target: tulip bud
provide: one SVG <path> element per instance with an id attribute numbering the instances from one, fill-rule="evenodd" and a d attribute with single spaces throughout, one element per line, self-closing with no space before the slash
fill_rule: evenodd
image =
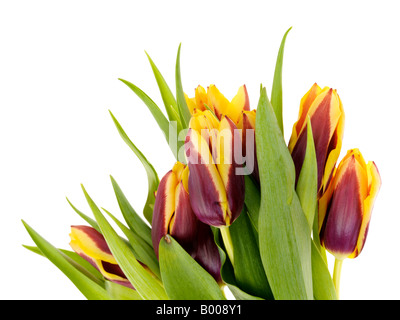
<path id="1" fill-rule="evenodd" d="M 239 166 L 235 158 L 235 151 L 239 141 L 241 149 L 241 138 L 235 124 L 229 118 L 224 116 L 218 123 L 218 127 L 213 130 L 212 137 L 216 137 L 216 142 L 213 138 L 210 145 L 208 130 L 198 130 L 202 128 L 196 125 L 200 122 L 193 116 L 190 122 L 187 136 L 185 142 L 185 149 L 190 173 L 188 183 L 191 205 L 194 212 L 199 220 L 207 224 L 218 227 L 225 226 L 229 226 L 239 215 L 243 207 L 244 201 L 244 175 L 236 175 L 236 170 Z"/>
<path id="2" fill-rule="evenodd" d="M 344 113 L 341 101 L 336 91 L 330 88 L 326 87 L 322 89 L 315 83 L 301 100 L 298 121 L 294 124 L 291 137 L 288 146 L 294 162 L 296 171 L 296 184 L 302 167 L 304 159 L 307 141 L 307 114 L 310 118 L 314 141 L 317 160 L 318 178 L 318 186 L 319 196 L 325 191 L 330 179 L 341 149 L 344 127 Z"/>
<path id="3" fill-rule="evenodd" d="M 73 250 L 83 258 L 90 263 L 108 280 L 121 285 L 134 289 L 132 285 L 126 277 L 113 256 L 102 234 L 92 227 L 86 226 L 71 226 L 71 231 L 70 236 L 71 240 L 70 245 Z"/>
<path id="4" fill-rule="evenodd" d="M 375 163 L 370 161 L 367 165 L 358 149 L 353 149 L 348 151 L 346 155 L 340 163 L 332 178 L 331 182 L 326 192 L 319 201 L 321 226 L 320 235 L 321 244 L 339 260 L 346 258 L 356 258 L 361 252 L 365 243 L 374 202 L 381 185 L 381 181 L 379 173 Z"/>
<path id="5" fill-rule="evenodd" d="M 152 225 L 152 241 L 155 252 L 158 258 L 159 242 L 165 235 L 169 234 L 205 269 L 218 281 L 221 281 L 220 271 L 221 265 L 218 249 L 213 239 L 213 235 L 210 227 L 198 220 L 192 210 L 188 190 L 188 183 L 189 167 L 177 161 L 174 166 L 161 180 L 157 191 L 153 214 Z"/>

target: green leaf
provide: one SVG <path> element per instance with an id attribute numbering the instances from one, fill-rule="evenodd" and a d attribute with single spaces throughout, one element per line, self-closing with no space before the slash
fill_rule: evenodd
<path id="1" fill-rule="evenodd" d="M 159 251 L 160 270 L 165 289 L 170 299 L 177 300 L 224 300 L 225 298 L 219 286 L 213 277 L 194 260 L 171 236 L 168 235 L 160 240 Z"/>
<path id="2" fill-rule="evenodd" d="M 104 278 L 100 272 L 87 261 L 80 256 L 75 252 L 63 249 L 58 249 L 67 261 L 69 261 L 76 269 L 80 271 L 95 282 L 104 288 Z M 22 246 L 31 251 L 44 257 L 46 257 L 41 251 L 38 247 L 24 245 Z"/>
<path id="3" fill-rule="evenodd" d="M 110 281 L 106 281 L 105 284 L 106 289 L 110 296 L 115 300 L 142 300 L 141 296 L 138 293 L 138 292 L 130 288 L 114 283 Z"/>
<path id="4" fill-rule="evenodd" d="M 250 221 L 246 208 L 245 207 L 240 215 L 229 228 L 232 240 L 234 255 L 234 257 L 240 257 L 234 260 L 234 271 L 236 282 L 241 289 L 249 294 L 266 299 L 273 299 L 273 295 L 264 270 L 259 251 L 258 242 L 258 234 L 256 234 Z"/>
<path id="5" fill-rule="evenodd" d="M 128 239 L 136 258 L 141 262 L 147 266 L 158 278 L 160 278 L 160 274 L 158 260 L 155 254 L 153 247 L 151 246 L 145 241 L 134 231 L 128 228 L 113 215 L 108 211 L 106 209 L 102 208 L 113 220 L 125 235 Z"/>
<path id="6" fill-rule="evenodd" d="M 130 229 L 140 236 L 146 243 L 152 247 L 151 229 L 141 218 L 135 211 L 127 199 L 119 186 L 114 178 L 110 176 L 113 188 L 121 211 L 124 218 L 126 222 Z"/>
<path id="7" fill-rule="evenodd" d="M 180 62 L 180 57 L 181 43 L 178 48 L 178 50 L 176 62 L 176 71 L 175 75 L 176 85 L 176 93 L 178 108 L 180 114 L 182 126 L 184 128 L 188 128 L 189 123 L 191 116 L 190 111 L 187 105 L 184 94 L 181 77 Z"/>
<path id="8" fill-rule="evenodd" d="M 223 249 L 223 243 L 220 237 L 220 233 L 219 229 L 215 227 L 210 227 L 213 231 L 214 235 L 214 240 L 216 244 L 220 254 L 221 260 L 221 277 L 223 281 L 228 287 L 234 296 L 238 300 L 264 300 L 263 298 L 252 295 L 242 290 L 237 283 L 235 278 L 234 269 L 229 259 L 226 259 L 227 255 Z"/>
<path id="9" fill-rule="evenodd" d="M 307 133 L 307 144 L 304 161 L 299 176 L 296 188 L 296 191 L 304 213 L 307 219 L 309 226 L 310 232 L 312 230 L 317 203 L 318 181 L 317 162 L 312 130 L 311 123 L 308 116 Z"/>
<path id="10" fill-rule="evenodd" d="M 178 128 L 180 127 L 180 120 L 178 106 L 174 96 L 164 78 L 155 64 L 148 54 L 145 52 L 148 58 L 159 88 L 168 116 L 170 121 L 176 121 L 179 123 Z"/>
<path id="11" fill-rule="evenodd" d="M 158 187 L 159 183 L 159 179 L 157 173 L 154 168 L 151 164 L 142 153 L 129 138 L 117 120 L 114 116 L 110 110 L 110 114 L 117 128 L 120 135 L 125 142 L 135 154 L 139 159 L 143 165 L 146 171 L 148 180 L 148 193 L 146 202 L 143 211 L 144 216 L 151 225 L 152 222 L 153 209 L 155 201 L 155 193 Z"/>
<path id="12" fill-rule="evenodd" d="M 256 130 L 257 152 L 261 186 L 261 200 L 258 225 L 260 250 L 262 261 L 275 299 L 313 299 L 312 286 L 311 253 L 311 237 L 306 219 L 294 188 L 295 180 L 295 172 L 294 165 L 266 92 L 265 88 L 262 88 L 256 116 Z"/>
<path id="13" fill-rule="evenodd" d="M 260 190 L 256 183 L 253 180 L 249 175 L 245 175 L 245 205 L 247 208 L 249 217 L 254 228 L 258 233 L 258 226 L 259 214 L 261 198 Z"/>
<path id="14" fill-rule="evenodd" d="M 68 202 L 70 205 L 78 215 L 82 218 L 91 226 L 99 232 L 101 233 L 101 231 L 96 221 L 91 218 L 85 214 L 83 213 L 79 210 L 72 204 L 68 198 L 66 198 Z"/>
<path id="15" fill-rule="evenodd" d="M 99 225 L 112 254 L 125 275 L 132 284 L 143 299 L 150 300 L 155 300 L 159 299 L 163 300 L 168 299 L 164 289 L 160 283 L 144 268 L 141 265 L 137 260 L 129 247 L 118 235 L 100 211 L 97 206 L 90 197 L 82 184 L 82 189 L 89 205 Z"/>
<path id="16" fill-rule="evenodd" d="M 152 99 L 139 88 L 133 84 L 126 80 L 119 78 L 118 80 L 122 81 L 124 83 L 143 101 L 146 105 L 151 113 L 158 124 L 165 137 L 168 143 L 169 139 L 169 122 L 168 120 L 163 113 Z"/>
<path id="17" fill-rule="evenodd" d="M 32 228 L 25 222 L 21 220 L 32 239 L 35 243 L 44 256 L 49 259 L 52 263 L 66 275 L 82 293 L 87 299 L 92 300 L 109 300 L 110 297 L 104 288 L 77 269 L 71 262 L 67 260 L 65 255 L 59 250 L 52 245 L 46 240 L 41 236 Z"/>
<path id="18" fill-rule="evenodd" d="M 313 293 L 316 300 L 337 300 L 337 296 L 333 281 L 326 263 L 325 263 L 324 259 L 316 245 L 313 240 L 311 242 L 312 264 L 313 286 Z"/>
<path id="19" fill-rule="evenodd" d="M 284 132 L 283 129 L 282 104 L 283 106 L 282 99 L 282 70 L 284 50 L 285 43 L 287 35 L 292 28 L 291 26 L 286 32 L 283 37 L 278 53 L 275 69 L 272 89 L 271 94 L 271 103 L 273 107 L 278 124 L 279 127 L 282 133 Z"/>

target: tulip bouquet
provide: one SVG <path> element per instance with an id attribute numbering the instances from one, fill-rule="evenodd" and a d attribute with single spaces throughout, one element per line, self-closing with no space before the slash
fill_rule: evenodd
<path id="1" fill-rule="evenodd" d="M 83 192 L 94 218 L 83 213 L 67 200 L 87 224 L 71 226 L 71 250 L 57 249 L 23 221 L 36 246 L 24 246 L 45 257 L 57 266 L 88 299 L 179 300 L 226 300 L 226 286 L 237 300 L 292 299 L 338 299 L 341 266 L 344 259 L 357 257 L 365 245 L 373 204 L 382 183 L 375 162 L 366 163 L 358 149 L 349 150 L 337 166 L 342 144 L 345 117 L 342 103 L 336 90 L 314 84 L 301 100 L 299 115 L 288 144 L 284 141 L 282 111 L 282 66 L 285 41 L 290 28 L 284 35 L 278 52 L 270 100 L 262 85 L 257 106 L 252 108 L 245 85 L 241 86 L 231 101 L 224 97 L 215 85 L 196 87 L 193 98 L 186 95 L 182 88 L 179 47 L 176 62 L 176 96 L 171 90 L 153 61 L 148 57 L 165 106 L 166 115 L 150 97 L 132 83 L 120 78 L 145 104 L 163 133 L 176 161 L 160 180 L 155 169 L 131 140 L 111 112 L 111 116 L 121 137 L 141 161 L 148 176 L 148 195 L 142 214 L 137 213 L 113 177 L 111 181 L 124 221 L 97 205 L 82 185 Z M 335 260 L 332 276 L 328 267 L 327 253 L 334 255 Z M 113 227 L 109 219 L 119 228 Z"/>

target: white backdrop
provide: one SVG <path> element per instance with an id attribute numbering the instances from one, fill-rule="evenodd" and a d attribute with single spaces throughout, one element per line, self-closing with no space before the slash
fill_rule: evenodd
<path id="1" fill-rule="evenodd" d="M 82 295 L 64 275 L 48 261 L 24 249 L 21 244 L 34 245 L 20 221 L 25 221 L 55 246 L 68 249 L 70 225 L 85 223 L 68 205 L 65 196 L 86 214 L 91 215 L 80 187 L 82 182 L 96 203 L 121 217 L 108 175 L 113 175 L 137 211 L 141 211 L 147 194 L 147 178 L 140 162 L 120 138 L 108 112 L 109 108 L 132 139 L 158 171 L 160 178 L 173 166 L 174 159 L 158 127 L 144 104 L 117 78 L 123 78 L 139 86 L 162 107 L 162 101 L 144 50 L 148 52 L 170 85 L 174 88 L 174 71 L 177 48 L 182 42 L 181 65 L 184 90 L 192 97 L 197 85 L 215 84 L 230 100 L 241 84 L 246 84 L 253 109 L 257 105 L 260 82 L 270 91 L 277 52 L 283 33 L 293 25 L 286 42 L 283 76 L 285 140 L 290 138 L 292 124 L 296 121 L 300 99 L 314 82 L 337 89 L 345 108 L 346 118 L 342 157 L 348 148 L 359 147 L 367 161 L 374 160 L 380 171 L 383 184 L 375 205 L 366 244 L 360 257 L 343 263 L 341 286 L 341 299 L 399 299 L 399 228 L 400 224 L 399 205 L 398 134 L 400 54 L 398 43 L 400 26 L 396 1 L 165 1 L 97 1 L 1 1 L 0 6 L 0 142 L 1 146 L 0 169 L 0 247 L 1 299 L 84 299 Z"/>

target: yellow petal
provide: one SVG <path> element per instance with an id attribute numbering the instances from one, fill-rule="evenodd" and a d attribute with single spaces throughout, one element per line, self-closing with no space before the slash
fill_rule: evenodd
<path id="1" fill-rule="evenodd" d="M 215 113 L 219 120 L 220 118 L 221 120 L 221 116 L 227 114 L 230 104 L 229 100 L 226 99 L 224 95 L 222 95 L 215 85 L 210 85 L 208 88 L 207 92 L 207 96 L 209 105 L 208 105 Z"/>

